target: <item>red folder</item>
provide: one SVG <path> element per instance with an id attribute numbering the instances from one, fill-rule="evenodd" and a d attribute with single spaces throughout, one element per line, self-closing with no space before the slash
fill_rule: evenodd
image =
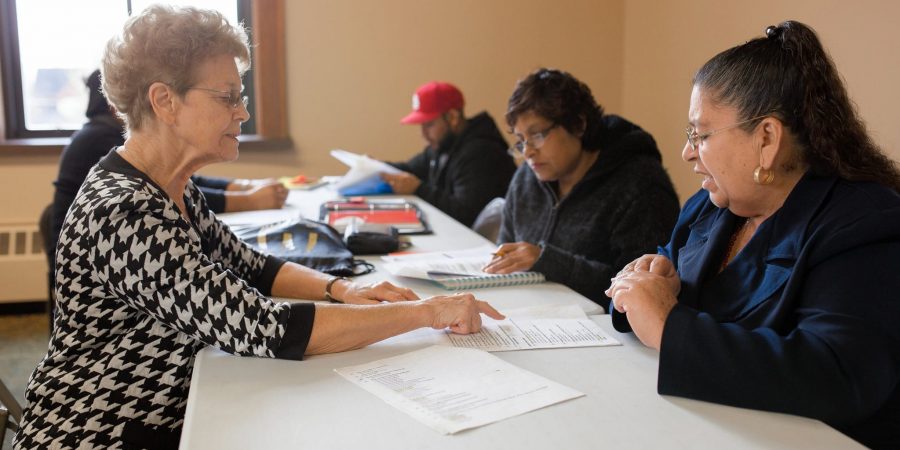
<path id="1" fill-rule="evenodd" d="M 400 234 L 429 234 L 431 230 L 424 218 L 424 215 L 415 203 L 397 199 L 381 200 L 351 197 L 346 199 L 326 202 L 321 206 L 319 219 L 340 230 L 347 225 L 348 218 L 357 217 L 365 222 L 395 226 Z"/>
<path id="2" fill-rule="evenodd" d="M 394 224 L 418 224 L 420 221 L 416 210 L 409 209 L 407 210 L 343 210 L 331 211 L 328 215 L 328 223 L 333 225 L 337 220 L 347 217 L 359 217 L 369 223 Z"/>

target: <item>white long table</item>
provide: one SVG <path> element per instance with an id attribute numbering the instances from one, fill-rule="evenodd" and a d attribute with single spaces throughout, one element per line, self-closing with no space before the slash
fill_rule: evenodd
<path id="1" fill-rule="evenodd" d="M 643 346 L 631 335 L 622 335 L 613 330 L 608 315 L 590 316 L 624 346 L 502 352 L 493 354 L 522 368 L 586 393 L 586 396 L 486 426 L 444 437 L 336 374 L 332 370 L 397 355 L 421 348 L 421 342 L 399 336 L 357 351 L 310 357 L 302 362 L 235 357 L 207 347 L 196 358 L 181 443 L 183 449 L 270 449 L 293 448 L 326 449 L 522 449 L 671 448 L 700 449 L 758 448 L 811 449 L 860 447 L 857 443 L 819 421 L 793 416 L 749 410 L 656 394 L 658 353 Z M 590 313 L 599 311 L 595 304 L 560 284 L 550 283 L 528 286 L 477 290 L 475 295 L 501 309 L 546 304 L 577 304 Z M 412 238 L 417 249 L 425 251 L 471 248 L 486 243 L 484 239 L 426 203 L 419 201 L 436 234 Z M 292 194 L 288 206 L 312 219 L 317 215 L 318 205 L 335 194 L 322 188 L 314 192 Z M 446 292 L 428 282 L 394 278 L 381 270 L 361 278 L 365 281 L 385 279 L 411 287 L 424 297 Z M 284 209 L 274 215 L 297 214 Z"/>

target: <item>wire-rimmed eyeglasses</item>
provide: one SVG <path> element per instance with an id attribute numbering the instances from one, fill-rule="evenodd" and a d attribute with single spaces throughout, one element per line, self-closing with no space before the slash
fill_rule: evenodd
<path id="1" fill-rule="evenodd" d="M 226 95 L 214 96 L 233 109 L 237 109 L 242 105 L 246 108 L 249 102 L 249 97 L 241 95 L 241 91 L 235 90 L 228 91 L 199 87 L 191 87 L 187 89 L 199 90 Z"/>
<path id="2" fill-rule="evenodd" d="M 536 150 L 541 148 L 550 132 L 555 128 L 559 126 L 558 124 L 551 124 L 548 128 L 529 135 L 526 139 L 522 139 L 516 142 L 511 149 L 523 154 L 528 146 Z"/>
<path id="3" fill-rule="evenodd" d="M 685 128 L 688 143 L 689 143 L 694 151 L 697 151 L 700 144 L 708 138 L 713 135 L 739 126 L 768 116 L 770 114 L 765 114 L 724 127 L 700 134 L 697 133 L 695 128 L 689 126 Z"/>

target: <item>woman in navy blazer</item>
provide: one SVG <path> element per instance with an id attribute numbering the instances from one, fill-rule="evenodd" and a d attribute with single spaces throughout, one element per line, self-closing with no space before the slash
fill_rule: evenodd
<path id="1" fill-rule="evenodd" d="M 658 393 L 821 419 L 870 447 L 897 448 L 900 444 L 900 233 L 900 172 L 872 141 L 853 107 L 837 71 L 812 29 L 800 23 L 789 21 L 766 29 L 766 35 L 725 51 L 708 61 L 695 76 L 689 112 L 688 140 L 682 155 L 703 178 L 702 189 L 685 204 L 667 247 L 631 262 L 616 277 L 607 293 L 614 301 L 613 322 L 620 331 L 633 330 L 643 343 L 660 351 Z"/>

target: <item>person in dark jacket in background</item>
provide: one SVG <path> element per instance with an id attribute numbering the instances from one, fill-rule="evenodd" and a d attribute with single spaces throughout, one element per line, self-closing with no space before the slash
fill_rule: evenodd
<path id="1" fill-rule="evenodd" d="M 405 163 L 390 163 L 406 173 L 398 174 L 382 174 L 382 178 L 388 183 L 395 194 L 414 194 L 438 208 L 466 226 L 471 226 L 479 213 L 493 198 L 504 196 L 516 168 L 513 159 L 507 152 L 508 145 L 490 115 L 484 112 L 467 119 L 464 114 L 464 98 L 459 89 L 449 83 L 432 81 L 418 88 L 413 98 L 413 111 L 400 121 L 405 124 L 420 124 L 423 136 L 428 144 L 424 150 Z"/>
<path id="2" fill-rule="evenodd" d="M 527 163 L 519 167 L 507 194 L 497 252 L 484 271 L 492 273 L 508 273 L 527 270 L 541 272 L 550 280 L 564 284 L 607 309 L 610 301 L 603 292 L 619 269 L 639 255 L 653 251 L 668 238 L 679 212 L 679 202 L 670 179 L 662 165 L 660 153 L 652 136 L 637 126 L 618 116 L 605 114 L 585 84 L 563 71 L 541 68 L 519 82 L 509 100 L 506 118 L 518 141 L 514 147 L 522 153 Z"/>

